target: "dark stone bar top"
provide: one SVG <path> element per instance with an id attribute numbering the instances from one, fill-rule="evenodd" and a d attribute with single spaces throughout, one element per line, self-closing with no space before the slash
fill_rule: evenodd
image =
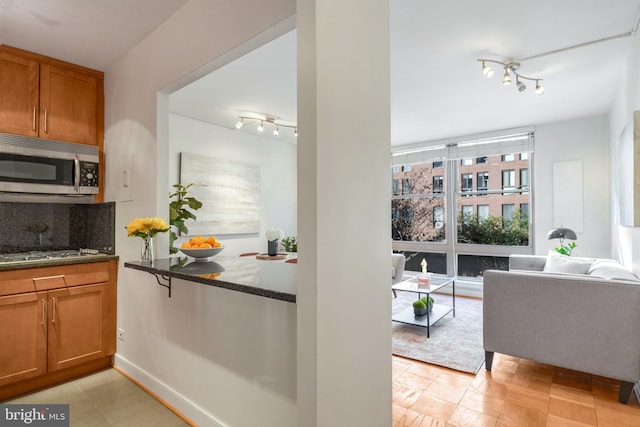
<path id="1" fill-rule="evenodd" d="M 247 257 L 233 257 L 217 256 L 207 261 L 196 261 L 193 257 L 176 257 L 156 259 L 151 263 L 129 262 L 124 263 L 125 267 L 135 269 L 162 276 L 167 279 L 176 278 L 231 290 L 294 303 L 296 302 L 296 291 L 295 278 L 297 269 L 296 264 L 267 260 L 258 260 Z"/>
<path id="2" fill-rule="evenodd" d="M 7 262 L 0 263 L 0 271 L 15 270 L 20 269 L 66 265 L 99 262 L 110 260 L 118 260 L 118 255 L 97 254 L 95 255 L 86 255 L 63 258 L 39 259 L 25 261 Z"/>

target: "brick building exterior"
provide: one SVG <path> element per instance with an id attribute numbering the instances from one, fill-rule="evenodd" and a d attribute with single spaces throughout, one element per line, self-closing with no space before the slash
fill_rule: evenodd
<path id="1" fill-rule="evenodd" d="M 529 163 L 527 153 L 489 156 L 463 159 L 458 160 L 458 175 L 453 189 L 456 193 L 456 218 L 460 215 L 476 215 L 481 220 L 490 216 L 510 218 L 519 210 L 524 217 L 529 215 Z M 445 216 L 443 193 L 451 191 L 451 183 L 447 182 L 446 163 L 441 160 L 419 164 L 394 166 L 392 173 L 392 183 L 393 199 L 392 220 L 394 225 L 393 240 L 436 241 L 443 238 Z M 398 226 L 403 217 L 411 229 L 402 236 L 398 231 L 403 225 Z"/>

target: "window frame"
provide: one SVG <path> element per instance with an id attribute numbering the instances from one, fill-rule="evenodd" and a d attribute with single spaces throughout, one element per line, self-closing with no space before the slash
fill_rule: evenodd
<path id="1" fill-rule="evenodd" d="M 444 173 L 445 191 L 437 196 L 444 198 L 446 239 L 441 241 L 426 241 L 420 242 L 393 240 L 392 245 L 393 250 L 446 255 L 446 269 L 448 275 L 456 276 L 458 272 L 458 257 L 467 255 L 507 257 L 512 254 L 533 254 L 535 243 L 535 178 L 533 174 L 535 162 L 534 135 L 534 127 L 527 127 L 483 134 L 417 144 L 405 147 L 392 147 L 392 164 L 400 164 L 406 161 L 417 163 L 431 164 L 432 169 L 445 167 Z M 459 159 L 463 157 L 477 158 L 492 155 L 501 155 L 500 151 L 507 147 L 513 147 L 508 152 L 517 154 L 526 153 L 529 172 L 528 205 L 529 241 L 527 246 L 507 246 L 458 243 L 457 228 L 457 201 L 460 193 L 456 183 L 460 177 Z M 488 192 L 499 194 L 503 192 L 495 181 L 498 177 L 489 177 L 494 188 Z M 481 278 L 464 277 L 465 281 L 481 283 Z"/>

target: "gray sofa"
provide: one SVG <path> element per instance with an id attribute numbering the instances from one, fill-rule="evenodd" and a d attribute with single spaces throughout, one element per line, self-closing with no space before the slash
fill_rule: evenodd
<path id="1" fill-rule="evenodd" d="M 485 362 L 487 370 L 491 370 L 494 352 L 532 360 L 542 363 L 610 378 L 621 381 L 619 396 L 619 402 L 627 403 L 634 385 L 640 380 L 640 280 L 614 260 L 580 258 L 570 257 L 571 262 L 583 262 L 587 269 L 580 274 L 564 272 L 544 271 L 548 264 L 546 256 L 533 256 L 511 255 L 509 271 L 488 270 L 484 272 L 483 319 Z"/>

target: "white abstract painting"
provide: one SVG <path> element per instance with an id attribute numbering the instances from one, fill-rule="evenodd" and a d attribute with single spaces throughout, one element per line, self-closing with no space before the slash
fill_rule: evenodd
<path id="1" fill-rule="evenodd" d="M 180 181 L 182 185 L 194 184 L 189 190 L 189 194 L 203 203 L 203 207 L 193 213 L 198 217 L 195 221 L 190 220 L 186 222 L 190 235 L 254 234 L 260 232 L 260 170 L 257 165 L 214 158 L 182 152 L 180 156 Z"/>

